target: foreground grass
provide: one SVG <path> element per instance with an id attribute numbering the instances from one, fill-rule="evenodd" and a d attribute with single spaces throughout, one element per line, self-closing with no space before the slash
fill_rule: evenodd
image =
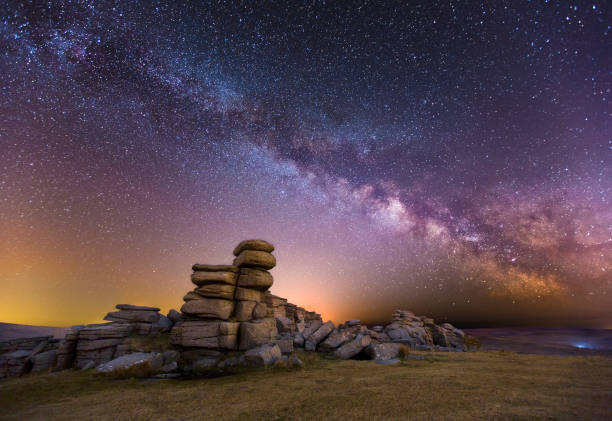
<path id="1" fill-rule="evenodd" d="M 75 371 L 27 376 L 0 382 L 0 420 L 43 420 L 143 420 L 324 419 L 444 419 L 461 420 L 484 419 L 612 419 L 612 359 L 597 357 L 559 357 L 524 355 L 500 352 L 481 352 L 460 354 L 431 354 L 424 360 L 406 360 L 395 366 L 383 366 L 367 361 L 348 361 L 328 360 L 312 355 L 305 355 L 306 365 L 302 370 L 257 370 L 224 377 L 190 380 L 113 380 Z"/>

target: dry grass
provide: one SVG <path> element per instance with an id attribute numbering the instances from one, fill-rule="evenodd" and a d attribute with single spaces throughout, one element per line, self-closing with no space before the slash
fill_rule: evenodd
<path id="1" fill-rule="evenodd" d="M 301 370 L 256 370 L 224 377 L 190 380 L 113 380 L 73 371 L 29 376 L 0 382 L 0 419 L 9 420 L 84 420 L 136 420 L 321 419 L 447 419 L 458 420 L 491 419 L 501 420 L 510 419 L 612 419 L 612 359 L 593 357 L 559 357 L 524 355 L 501 352 L 458 353 L 432 353 L 424 360 L 409 359 L 396 366 L 384 366 L 366 361 L 339 361 L 308 355 L 304 357 L 305 367 Z"/>

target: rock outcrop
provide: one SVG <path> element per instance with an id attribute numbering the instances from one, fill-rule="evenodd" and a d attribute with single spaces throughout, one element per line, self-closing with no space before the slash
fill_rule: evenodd
<path id="1" fill-rule="evenodd" d="M 433 319 L 402 310 L 395 311 L 389 324 L 369 328 L 354 318 L 336 326 L 331 321 L 323 322 L 320 314 L 307 310 L 269 292 L 275 280 L 269 270 L 276 265 L 273 245 L 263 240 L 246 240 L 234 248 L 234 259 L 231 265 L 193 264 L 191 278 L 194 288 L 185 295 L 181 311 L 170 310 L 167 316 L 162 315 L 157 307 L 118 304 L 115 311 L 109 312 L 104 318 L 108 323 L 73 326 L 67 329 L 64 339 L 56 341 L 50 337 L 25 338 L 0 343 L 0 378 L 18 376 L 31 371 L 61 370 L 70 368 L 87 369 L 96 368 L 98 372 L 119 374 L 137 372 L 160 376 L 175 376 L 180 371 L 195 373 L 212 369 L 224 370 L 238 365 L 255 366 L 302 366 L 301 362 L 294 352 L 323 352 L 342 359 L 355 358 L 371 359 L 386 364 L 396 363 L 411 350 L 466 351 L 463 332 L 448 323 L 437 325 Z M 162 338 L 163 348 L 145 349 L 136 338 Z"/>

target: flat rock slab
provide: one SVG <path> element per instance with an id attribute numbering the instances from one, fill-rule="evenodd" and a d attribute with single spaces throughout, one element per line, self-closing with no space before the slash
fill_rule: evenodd
<path id="1" fill-rule="evenodd" d="M 211 284 L 221 283 L 222 284 L 235 285 L 236 283 L 237 274 L 233 272 L 225 271 L 206 272 L 202 271 L 195 271 L 191 276 L 191 280 L 195 285 L 200 286 Z"/>
<path id="2" fill-rule="evenodd" d="M 274 246 L 271 244 L 263 240 L 258 240 L 245 240 L 239 243 L 236 247 L 233 252 L 234 256 L 238 256 L 242 251 L 247 250 L 252 250 L 261 251 L 265 252 L 270 253 L 274 250 Z"/>
<path id="3" fill-rule="evenodd" d="M 236 289 L 233 285 L 225 284 L 208 284 L 200 287 L 194 290 L 195 293 L 201 296 L 211 298 L 221 298 L 231 300 L 234 298 L 235 289 Z"/>
<path id="4" fill-rule="evenodd" d="M 188 301 L 181 307 L 181 312 L 187 314 L 195 316 L 207 318 L 228 319 L 231 315 L 234 309 L 234 302 L 229 300 L 209 298 L 202 298 L 200 299 Z"/>
<path id="5" fill-rule="evenodd" d="M 156 312 L 160 311 L 160 308 L 147 306 L 142 306 L 127 304 L 117 304 L 115 307 L 119 310 L 123 310 L 144 311 L 151 311 Z"/>
<path id="6" fill-rule="evenodd" d="M 102 364 L 97 367 L 95 371 L 102 373 L 111 373 L 117 371 L 126 370 L 141 365 L 148 365 L 152 371 L 158 371 L 162 367 L 163 359 L 160 353 L 145 353 L 139 352 L 125 355 Z"/>
<path id="7" fill-rule="evenodd" d="M 231 265 L 219 265 L 199 264 L 195 263 L 192 267 L 193 272 L 194 271 L 215 272 L 219 271 L 226 272 L 231 272 L 238 273 L 238 267 Z"/>

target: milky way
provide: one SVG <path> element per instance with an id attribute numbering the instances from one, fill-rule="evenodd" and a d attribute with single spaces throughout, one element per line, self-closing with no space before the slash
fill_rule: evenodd
<path id="1" fill-rule="evenodd" d="M 97 320 L 119 301 L 178 308 L 188 286 L 191 263 L 229 263 L 233 246 L 243 238 L 263 238 L 277 245 L 274 293 L 318 311 L 337 322 L 349 318 L 383 322 L 398 307 L 463 325 L 546 324 L 612 327 L 612 95 L 611 12 L 605 2 L 570 3 L 547 1 L 438 4 L 291 2 L 7 2 L 0 5 L 0 241 L 1 321 L 61 325 Z"/>

